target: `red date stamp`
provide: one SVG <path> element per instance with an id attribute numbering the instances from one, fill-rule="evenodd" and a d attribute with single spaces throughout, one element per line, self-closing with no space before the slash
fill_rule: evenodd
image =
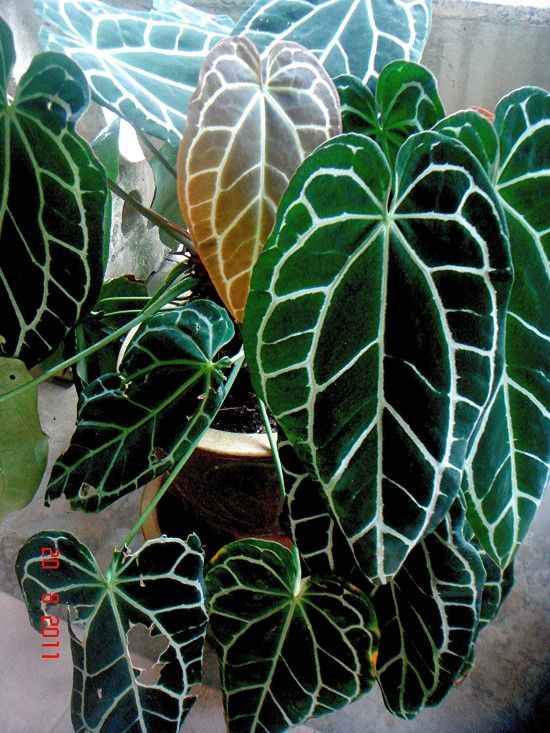
<path id="1" fill-rule="evenodd" d="M 60 659 L 59 651 L 55 652 L 51 650 L 60 648 L 59 633 L 60 635 L 59 622 L 59 616 L 44 614 L 41 620 L 42 647 L 48 651 L 48 653 L 42 652 L 42 659 Z M 41 547 L 41 563 L 42 569 L 54 571 L 58 569 L 60 564 L 59 555 L 59 549 L 55 550 L 48 547 Z M 41 598 L 42 604 L 55 604 L 59 603 L 59 594 L 55 592 L 50 593 L 43 593 Z"/>

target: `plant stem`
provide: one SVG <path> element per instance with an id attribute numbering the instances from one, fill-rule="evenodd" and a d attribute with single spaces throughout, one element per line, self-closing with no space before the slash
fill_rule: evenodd
<path id="1" fill-rule="evenodd" d="M 192 240 L 188 232 L 175 224 L 168 219 L 149 208 L 144 206 L 131 195 L 125 191 L 113 181 L 108 178 L 108 183 L 110 190 L 134 208 L 152 223 L 167 233 L 177 241 L 185 245 L 187 249 L 192 250 L 193 246 Z"/>
<path id="2" fill-rule="evenodd" d="M 283 470 L 275 439 L 269 420 L 265 404 L 262 399 L 258 397 L 258 401 L 261 418 L 269 441 L 276 470 L 282 498 L 286 498 L 286 493 Z"/>
<path id="3" fill-rule="evenodd" d="M 170 288 L 147 306 L 133 319 L 99 341 L 60 363 L 55 365 L 36 378 L 10 391 L 0 395 L 0 403 L 18 395 L 31 388 L 37 386 L 67 368 L 84 359 L 115 341 L 148 318 L 156 313 L 175 298 L 175 293 L 186 292 L 195 282 L 194 278 L 186 278 L 179 286 Z"/>
<path id="4" fill-rule="evenodd" d="M 151 143 L 147 136 L 140 131 L 136 129 L 136 132 L 139 139 L 145 146 L 149 151 L 163 166 L 175 179 L 177 176 L 175 169 L 174 169 L 158 149 Z"/>
<path id="5" fill-rule="evenodd" d="M 147 507 L 132 527 L 125 539 L 121 548 L 115 551 L 110 568 L 114 568 L 118 560 L 124 551 L 132 542 L 145 522 L 149 517 L 173 481 L 179 473 L 195 449 L 200 439 L 206 430 L 206 427 L 203 432 L 187 449 L 180 459 L 175 464 L 151 501 Z M 232 365 L 232 369 L 225 383 L 223 398 L 220 409 L 228 394 L 244 361 L 244 355 L 242 351 L 229 361 Z"/>

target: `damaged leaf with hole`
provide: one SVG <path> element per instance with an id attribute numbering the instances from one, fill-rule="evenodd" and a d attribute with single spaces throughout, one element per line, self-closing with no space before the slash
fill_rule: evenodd
<path id="1" fill-rule="evenodd" d="M 74 607 L 69 619 L 69 631 L 74 668 L 72 703 L 72 722 L 77 733 L 114 730 L 115 721 L 124 720 L 126 730 L 153 730 L 165 733 L 177 733 L 194 700 L 191 688 L 200 681 L 203 648 L 207 619 L 202 579 L 203 557 L 198 537 L 191 535 L 186 541 L 164 537 L 144 544 L 137 553 L 116 557 L 104 575 L 90 550 L 68 532 L 49 531 L 37 534 L 30 538 L 20 551 L 15 567 L 33 627 L 40 632 L 41 620 L 47 608 L 42 602 L 42 593 L 57 592 L 61 603 Z M 60 565 L 54 574 L 42 568 L 41 550 L 44 546 L 59 552 Z M 151 655 L 158 660 L 154 663 L 144 662 L 143 657 Z"/>

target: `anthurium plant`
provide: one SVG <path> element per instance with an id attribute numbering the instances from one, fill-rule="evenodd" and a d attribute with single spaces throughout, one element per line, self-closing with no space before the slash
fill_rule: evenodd
<path id="1" fill-rule="evenodd" d="M 96 0 L 36 0 L 47 51 L 35 58 L 12 96 L 7 88 L 15 53 L 9 28 L 1 22 L 0 377 L 1 422 L 20 420 L 30 426 L 19 446 L 14 430 L 0 437 L 0 512 L 12 511 L 31 499 L 44 469 L 44 441 L 36 411 L 36 384 L 58 370 L 73 365 L 80 396 L 76 432 L 49 476 L 46 503 L 65 497 L 74 509 L 96 513 L 153 478 L 168 474 L 157 494 L 104 571 L 89 549 L 68 532 L 44 531 L 30 538 L 19 552 L 17 572 L 33 626 L 39 631 L 55 604 L 68 605 L 73 663 L 72 719 L 76 731 L 178 731 L 195 698 L 207 626 L 219 660 L 228 731 L 277 732 L 348 704 L 378 684 L 389 711 L 405 719 L 439 702 L 472 665 L 477 634 L 494 617 L 513 582 L 513 563 L 548 480 L 549 437 L 550 283 L 548 266 L 550 174 L 550 93 L 538 88 L 520 88 L 498 103 L 493 122 L 470 110 L 446 117 L 431 73 L 418 64 L 430 26 L 430 2 L 422 0 L 259 0 L 235 23 L 170 0 L 156 0 L 153 12 L 118 10 Z M 285 544 L 251 537 L 221 547 L 205 568 L 200 538 L 159 538 L 134 549 L 131 543 L 221 407 L 245 361 L 267 426 L 268 409 L 278 425 L 273 451 L 284 507 Z M 158 187 L 153 210 L 139 209 L 192 254 L 155 294 L 130 279 L 101 283 L 109 236 L 109 188 L 127 197 L 116 185 L 116 127 L 108 128 L 91 147 L 74 130 L 91 91 L 95 99 L 132 123 L 152 153 Z M 155 682 L 142 679 L 129 651 L 129 629 L 140 624 L 165 642 Z M 212 298 L 204 298 L 200 261 L 213 282 Z M 44 547 L 59 563 L 55 575 L 43 563 Z M 43 374 L 32 379 L 25 370 L 42 362 Z"/>

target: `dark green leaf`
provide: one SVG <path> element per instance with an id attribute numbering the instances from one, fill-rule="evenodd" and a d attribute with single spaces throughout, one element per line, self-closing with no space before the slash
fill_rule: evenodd
<path id="1" fill-rule="evenodd" d="M 398 151 L 405 139 L 415 132 L 420 132 L 430 128 L 443 117 L 444 113 L 437 91 L 437 85 L 434 77 L 427 69 L 413 62 L 395 61 L 384 67 L 377 82 L 375 95 L 356 78 L 348 76 L 338 77 L 335 82 L 341 99 L 344 132 L 360 132 L 374 138 L 384 151 L 388 159 L 393 165 Z"/>
<path id="2" fill-rule="evenodd" d="M 36 56 L 20 81 L 13 103 L 8 105 L 5 93 L 0 101 L 0 245 L 0 354 L 18 357 L 29 366 L 35 365 L 52 353 L 68 332 L 94 302 L 102 282 L 102 255 L 105 233 L 104 222 L 108 197 L 105 174 L 88 145 L 74 131 L 74 124 L 88 105 L 89 91 L 83 74 L 74 63 L 62 55 L 47 53 Z M 11 33 L 7 25 L 0 19 L 1 84 L 5 90 L 15 58 Z"/>
<path id="3" fill-rule="evenodd" d="M 506 324 L 506 366 L 470 447 L 470 456 L 464 478 L 464 487 L 468 505 L 468 520 L 483 547 L 502 569 L 508 565 L 526 533 L 549 478 L 550 439 L 550 271 L 548 261 L 550 243 L 550 94 L 540 89 L 526 88 L 515 91 L 500 102 L 496 111 L 495 125 L 499 140 L 497 187 L 507 217 L 515 276 Z"/>
<path id="4" fill-rule="evenodd" d="M 435 531 L 413 549 L 399 572 L 388 585 L 379 587 L 373 597 L 381 629 L 380 649 L 377 668 L 378 679 L 387 708 L 398 716 L 409 719 L 414 717 L 424 705 L 437 705 L 463 673 L 464 663 L 472 650 L 477 634 L 485 570 L 476 549 L 464 539 L 464 511 L 461 500 L 457 500 L 451 510 Z"/>
<path id="5" fill-rule="evenodd" d="M 72 701 L 72 722 L 77 733 L 119 733 L 124 730 L 145 733 L 177 733 L 194 700 L 190 687 L 200 682 L 203 645 L 207 620 L 202 587 L 203 556 L 198 538 L 192 534 L 186 542 L 165 537 L 145 543 L 136 554 L 121 556 L 104 577 L 90 550 L 69 533 L 50 531 L 37 534 L 28 540 L 18 555 L 16 569 L 33 628 L 40 632 L 44 626 L 44 617 L 55 616 L 56 609 L 44 601 L 44 594 L 58 594 L 58 601 L 76 611 L 76 618 L 70 616 L 69 628 L 74 669 Z M 132 658 L 132 650 L 128 635 L 132 625 L 144 625 L 151 637 L 162 639 L 166 647 L 159 659 L 160 675 L 158 682 L 140 680 L 140 672 Z M 58 553 L 59 567 L 52 570 L 50 555 Z M 50 569 L 42 567 L 43 558 L 50 561 Z M 50 548 L 43 556 L 43 548 Z"/>
<path id="6" fill-rule="evenodd" d="M 223 398 L 223 361 L 215 362 L 215 355 L 234 335 L 234 327 L 226 312 L 209 301 L 196 301 L 183 307 L 161 311 L 140 328 L 127 347 L 117 373 L 108 374 L 92 382 L 80 396 L 77 428 L 68 451 L 54 464 L 46 500 L 64 495 L 74 507 L 89 511 L 97 511 L 167 470 L 194 447 L 218 410 Z"/>
<path id="7" fill-rule="evenodd" d="M 277 733 L 310 718 L 342 707 L 368 690 L 373 683 L 377 641 L 376 619 L 370 601 L 361 591 L 335 578 L 301 578 L 298 554 L 277 543 L 259 540 L 246 540 L 229 544 L 213 559 L 206 577 L 210 600 L 210 622 L 219 657 L 226 712 L 231 733 L 257 731 Z"/>
<path id="8" fill-rule="evenodd" d="M 495 192 L 476 159 L 459 143 L 430 132 L 411 135 L 398 154 L 393 187 L 388 164 L 377 144 L 362 135 L 346 134 L 322 146 L 299 168 L 283 198 L 275 228 L 255 268 L 243 331 L 245 351 L 255 386 L 314 479 L 321 483 L 329 506 L 351 544 L 359 566 L 373 582 L 386 582 L 395 574 L 415 543 L 441 522 L 458 491 L 469 438 L 499 376 L 502 321 L 511 279 L 505 224 Z"/>

